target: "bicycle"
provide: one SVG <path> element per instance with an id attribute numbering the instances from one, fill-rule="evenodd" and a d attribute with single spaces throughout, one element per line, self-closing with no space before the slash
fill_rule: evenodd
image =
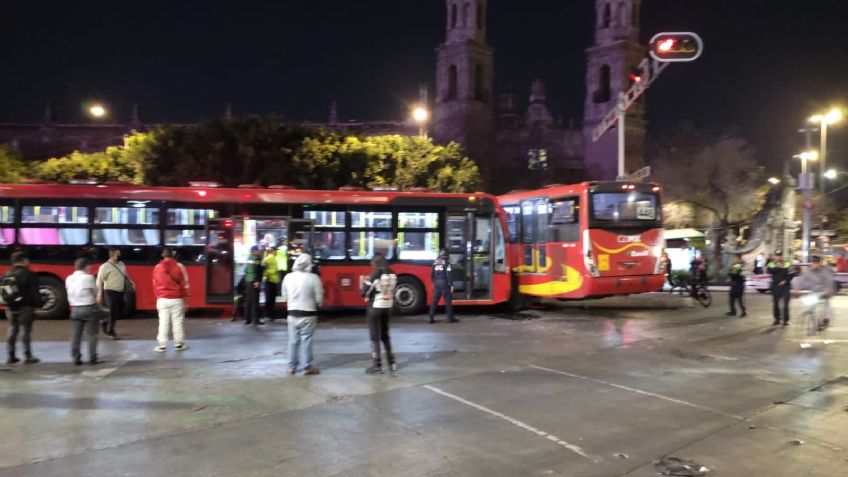
<path id="1" fill-rule="evenodd" d="M 801 322 L 802 326 L 798 332 L 803 334 L 803 338 L 799 339 L 801 349 L 811 348 L 815 337 L 825 328 L 824 322 L 819 320 L 818 311 L 820 307 L 824 308 L 826 304 L 823 294 L 806 291 L 802 292 L 797 292 L 795 296 L 800 295 L 799 301 L 802 303 L 803 309 Z M 827 340 L 823 343 L 829 344 Z"/>
<path id="2" fill-rule="evenodd" d="M 712 302 L 712 296 L 706 281 L 694 281 L 690 279 L 681 279 L 674 281 L 668 280 L 671 287 L 670 293 L 674 293 L 676 289 L 679 296 L 689 295 L 705 308 L 711 306 Z"/>

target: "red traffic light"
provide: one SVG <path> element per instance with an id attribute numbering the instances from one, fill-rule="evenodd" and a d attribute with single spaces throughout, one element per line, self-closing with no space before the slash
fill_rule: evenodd
<path id="1" fill-rule="evenodd" d="M 690 32 L 666 32 L 655 35 L 651 40 L 649 46 L 651 57 L 657 61 L 662 62 L 686 62 L 693 61 L 700 57 L 703 51 L 703 42 L 698 34 Z"/>
<path id="2" fill-rule="evenodd" d="M 641 83 L 643 79 L 642 70 L 639 68 L 632 68 L 630 73 L 628 77 L 632 83 Z"/>

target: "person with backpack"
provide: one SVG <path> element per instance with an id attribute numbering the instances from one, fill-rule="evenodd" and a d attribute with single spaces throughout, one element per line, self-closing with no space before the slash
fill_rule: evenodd
<path id="1" fill-rule="evenodd" d="M 170 248 L 164 248 L 162 252 L 162 260 L 154 267 L 153 276 L 153 285 L 154 293 L 157 299 L 156 304 L 159 320 L 159 327 L 157 339 L 159 345 L 153 350 L 160 353 L 166 352 L 169 333 L 173 329 L 174 350 L 179 351 L 186 351 L 188 347 L 184 340 L 184 330 L 183 325 L 185 313 L 188 305 L 189 289 L 188 275 L 184 267 L 174 259 L 174 254 Z"/>
<path id="2" fill-rule="evenodd" d="M 39 277 L 29 269 L 29 259 L 23 252 L 16 252 L 12 254 L 11 261 L 12 268 L 5 274 L 0 285 L 0 294 L 6 306 L 5 311 L 8 324 L 7 341 L 7 364 L 14 364 L 20 362 L 16 354 L 16 346 L 18 334 L 22 329 L 21 340 L 24 348 L 25 364 L 34 364 L 41 361 L 32 354 L 31 339 L 32 330 L 35 317 L 35 310 L 40 307 L 42 303 L 39 288 Z"/>
<path id="3" fill-rule="evenodd" d="M 371 343 L 371 351 L 373 362 L 372 366 L 366 369 L 366 374 L 382 374 L 381 347 L 381 341 L 384 347 L 390 371 L 395 372 L 397 368 L 389 334 L 389 321 L 393 304 L 394 291 L 397 284 L 397 277 L 390 268 L 384 255 L 377 252 L 371 261 L 373 272 L 368 278 L 363 281 L 361 292 L 367 303 L 367 318 Z"/>
<path id="4" fill-rule="evenodd" d="M 108 260 L 99 267 L 96 282 L 98 293 L 96 300 L 98 304 L 104 303 L 104 294 L 109 311 L 108 320 L 102 321 L 102 329 L 105 335 L 111 339 L 118 339 L 116 332 L 116 322 L 124 317 L 126 304 L 125 295 L 135 289 L 134 282 L 129 278 L 126 266 L 120 259 L 121 251 L 117 248 L 110 248 Z"/>
<path id="5" fill-rule="evenodd" d="M 75 366 L 82 366 L 81 341 L 83 331 L 85 331 L 88 343 L 89 365 L 97 364 L 97 343 L 99 312 L 95 306 L 97 290 L 95 278 L 90 272 L 90 264 L 87 258 L 78 258 L 74 263 L 75 272 L 67 277 L 65 284 L 69 304 L 71 308 L 70 318 L 73 326 L 73 332 L 71 344 L 71 354 Z"/>

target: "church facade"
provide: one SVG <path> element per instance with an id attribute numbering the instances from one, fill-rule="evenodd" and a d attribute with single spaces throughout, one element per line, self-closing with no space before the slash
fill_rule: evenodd
<path id="1" fill-rule="evenodd" d="M 645 56 L 646 50 L 639 42 L 641 0 L 595 0 L 595 27 L 593 44 L 587 49 L 586 96 L 582 124 L 555 118 L 548 107 L 546 85 L 540 80 L 533 81 L 527 102 L 511 91 L 497 93 L 494 89 L 494 52 L 487 39 L 488 0 L 446 0 L 446 37 L 437 50 L 436 86 L 430 132 L 436 142 L 458 141 L 479 165 L 484 181 L 485 190 L 498 193 L 517 188 L 535 188 L 546 184 L 576 182 L 582 180 L 611 180 L 617 177 L 617 135 L 614 128 L 596 142 L 592 140 L 592 132 L 616 103 L 618 96 L 630 86 L 629 75 Z M 0 124 L 0 144 L 9 144 L 30 159 L 60 156 L 76 150 L 90 152 L 121 144 L 128 131 L 145 129 L 135 105 L 129 124 L 58 124 L 48 106 L 43 124 Z M 626 124 L 626 169 L 630 173 L 643 166 L 645 128 L 644 105 L 638 102 L 628 113 Z M 362 134 L 415 134 L 416 126 L 407 121 L 340 122 L 334 103 L 327 122 L 318 125 L 334 129 L 346 129 Z"/>

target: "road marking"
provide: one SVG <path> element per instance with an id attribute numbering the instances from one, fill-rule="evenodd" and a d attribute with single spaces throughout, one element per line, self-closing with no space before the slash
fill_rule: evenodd
<path id="1" fill-rule="evenodd" d="M 439 388 L 429 385 L 422 386 L 431 391 L 459 402 L 474 408 L 506 421 L 520 428 L 535 434 L 540 437 L 555 443 L 579 455 L 596 463 L 600 463 L 601 459 L 588 453 L 578 446 L 563 440 L 552 434 L 546 432 L 514 418 L 463 398 L 447 392 Z"/>
<path id="2" fill-rule="evenodd" d="M 695 408 L 712 413 L 735 419 L 741 421 L 745 419 L 744 417 L 732 414 L 726 413 L 720 410 L 678 399 L 663 395 L 621 385 L 602 380 L 579 375 L 559 370 L 531 364 L 529 367 L 565 376 L 589 381 L 632 392 L 642 395 L 656 398 L 682 405 Z"/>

